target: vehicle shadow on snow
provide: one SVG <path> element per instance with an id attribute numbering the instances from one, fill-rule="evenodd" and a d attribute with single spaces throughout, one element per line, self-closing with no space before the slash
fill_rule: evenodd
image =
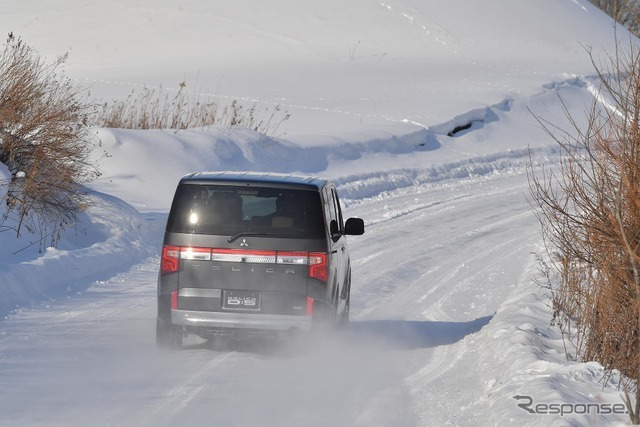
<path id="1" fill-rule="evenodd" d="M 387 320 L 351 321 L 349 327 L 349 334 L 356 339 L 363 339 L 372 340 L 380 344 L 400 349 L 410 349 L 427 348 L 453 344 L 467 336 L 478 331 L 492 320 L 492 315 L 465 322 L 416 321 L 396 320 Z"/>

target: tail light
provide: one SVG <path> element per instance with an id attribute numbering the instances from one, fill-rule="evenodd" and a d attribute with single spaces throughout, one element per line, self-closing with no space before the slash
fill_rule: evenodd
<path id="1" fill-rule="evenodd" d="M 166 274 L 178 271 L 180 260 L 212 261 L 242 263 L 252 263 L 298 265 L 307 265 L 309 277 L 323 282 L 327 282 L 327 253 L 321 252 L 285 252 L 262 250 L 199 248 L 172 246 L 167 245 L 163 247 L 161 263 L 161 273 Z"/>
<path id="2" fill-rule="evenodd" d="M 311 316 L 313 313 L 314 304 L 314 300 L 312 298 L 308 297 L 306 299 L 306 314 L 307 316 Z"/>
<path id="3" fill-rule="evenodd" d="M 165 274 L 173 272 L 178 271 L 179 265 L 180 252 L 180 248 L 176 246 L 164 246 L 162 251 L 161 268 L 161 273 Z"/>
<path id="4" fill-rule="evenodd" d="M 277 263 L 281 264 L 298 265 L 308 265 L 308 271 L 309 277 L 325 282 L 327 281 L 327 253 L 313 252 L 309 253 L 305 252 L 277 252 Z"/>
<path id="5" fill-rule="evenodd" d="M 170 305 L 171 309 L 175 310 L 178 309 L 178 291 L 176 290 L 171 292 L 171 296 Z"/>
<path id="6" fill-rule="evenodd" d="M 327 253 L 319 253 L 313 252 L 309 254 L 309 258 L 308 262 L 309 266 L 309 277 L 322 281 L 327 282 Z"/>

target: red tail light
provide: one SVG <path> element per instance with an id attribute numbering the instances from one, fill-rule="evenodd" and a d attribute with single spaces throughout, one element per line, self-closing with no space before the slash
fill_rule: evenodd
<path id="1" fill-rule="evenodd" d="M 310 252 L 309 255 L 309 277 L 320 280 L 326 282 L 327 280 L 327 253 L 322 253 Z"/>
<path id="2" fill-rule="evenodd" d="M 171 309 L 178 309 L 178 291 L 176 290 L 171 292 L 171 300 L 170 305 Z"/>
<path id="3" fill-rule="evenodd" d="M 295 265 L 308 265 L 308 274 L 311 278 L 325 282 L 327 281 L 327 253 L 321 252 L 280 252 L 265 250 L 223 249 L 217 248 L 199 248 L 172 246 L 168 245 L 163 247 L 161 263 L 161 273 L 166 274 L 179 271 L 179 260 L 212 261 L 222 262 L 278 264 Z"/>
<path id="4" fill-rule="evenodd" d="M 306 299 L 306 314 L 307 316 L 311 316 L 313 313 L 314 301 L 312 298 L 308 297 Z"/>
<path id="5" fill-rule="evenodd" d="M 164 246 L 162 251 L 161 268 L 161 273 L 164 274 L 173 272 L 178 271 L 179 265 L 180 252 L 180 248 L 176 246 Z"/>

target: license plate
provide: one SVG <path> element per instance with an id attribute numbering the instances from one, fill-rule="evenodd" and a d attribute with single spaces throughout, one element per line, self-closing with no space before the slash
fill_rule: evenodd
<path id="1" fill-rule="evenodd" d="M 247 310 L 260 310 L 261 299 L 260 296 L 260 292 L 256 291 L 232 290 L 225 290 L 223 293 L 223 302 L 222 306 L 224 309 Z"/>

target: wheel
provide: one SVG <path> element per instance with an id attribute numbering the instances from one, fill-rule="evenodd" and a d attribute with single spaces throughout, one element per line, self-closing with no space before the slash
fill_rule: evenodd
<path id="1" fill-rule="evenodd" d="M 337 327 L 340 329 L 347 329 L 349 324 L 350 304 L 350 295 L 347 295 L 347 299 L 346 300 L 344 309 L 340 315 L 337 321 Z"/>
<path id="2" fill-rule="evenodd" d="M 351 275 L 351 271 L 349 270 L 348 278 L 346 284 L 346 298 L 344 307 L 343 311 L 339 315 L 337 322 L 337 327 L 342 330 L 347 329 L 349 324 L 350 308 L 350 297 Z"/>
<path id="3" fill-rule="evenodd" d="M 158 348 L 172 349 L 176 349 L 182 346 L 183 338 L 184 335 L 182 327 L 166 323 L 157 318 L 156 329 L 156 344 Z"/>
<path id="4" fill-rule="evenodd" d="M 312 329 L 318 332 L 326 332 L 334 329 L 337 324 L 337 305 L 318 301 L 315 302 L 313 312 Z"/>

